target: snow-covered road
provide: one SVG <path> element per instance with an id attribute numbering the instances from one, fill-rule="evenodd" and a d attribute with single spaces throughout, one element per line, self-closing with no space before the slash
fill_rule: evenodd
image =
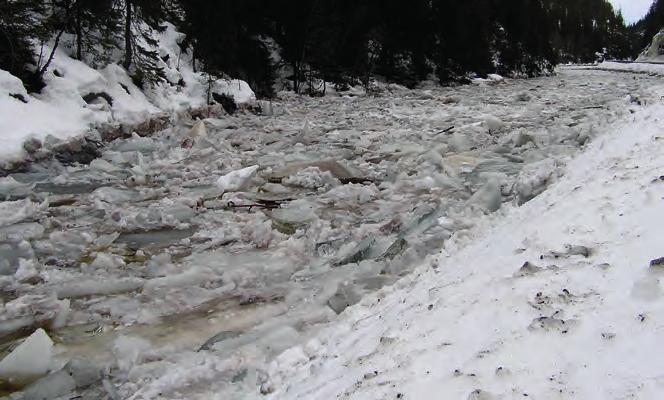
<path id="1" fill-rule="evenodd" d="M 610 369 L 605 362 L 631 357 L 643 368 L 658 368 L 657 359 L 642 359 L 656 338 L 657 306 L 646 301 L 660 295 L 646 264 L 661 255 L 652 254 L 660 188 L 655 149 L 659 95 L 655 77 L 563 68 L 557 76 L 530 80 L 491 81 L 455 88 L 408 89 L 383 85 L 377 93 L 315 99 L 287 96 L 263 107 L 263 115 L 244 114 L 173 127 L 152 138 L 134 138 L 110 143 L 90 166 L 64 167 L 55 161 L 0 180 L 0 241 L 1 339 L 5 353 L 38 327 L 46 327 L 56 344 L 54 367 L 79 357 L 103 372 L 104 382 L 77 388 L 83 398 L 192 399 L 261 397 L 270 393 L 276 398 L 427 398 L 433 393 L 472 399 L 511 398 L 535 395 L 539 398 L 620 398 L 638 390 L 655 390 L 661 377 L 639 382 L 636 364 Z M 645 331 L 638 346 L 630 348 L 628 335 Z M 593 140 L 589 150 L 567 166 L 570 159 Z M 648 235 L 647 240 L 619 240 Z M 623 380 L 605 378 L 610 372 Z"/>

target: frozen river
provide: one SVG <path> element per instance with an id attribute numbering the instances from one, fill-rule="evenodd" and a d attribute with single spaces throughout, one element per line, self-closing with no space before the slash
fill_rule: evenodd
<path id="1" fill-rule="evenodd" d="M 87 166 L 66 166 L 57 161 L 32 166 L 30 171 L 0 178 L 0 245 L 0 351 L 4 355 L 40 326 L 46 330 L 56 344 L 56 364 L 80 358 L 100 377 L 77 389 L 82 398 L 141 399 L 207 399 L 212 391 L 224 399 L 257 397 L 271 358 L 305 339 L 367 294 L 388 285 L 434 257 L 452 235 L 460 237 L 483 215 L 531 200 L 559 177 L 567 161 L 593 138 L 643 104 L 639 95 L 658 80 L 654 76 L 565 68 L 555 76 L 529 80 L 486 81 L 459 87 L 410 90 L 397 86 L 381 86 L 375 92 L 316 99 L 289 95 L 263 105 L 260 115 L 246 112 L 222 118 L 179 124 L 152 137 L 118 140 L 105 146 L 100 157 Z M 17 389 L 0 381 L 0 393 Z"/>

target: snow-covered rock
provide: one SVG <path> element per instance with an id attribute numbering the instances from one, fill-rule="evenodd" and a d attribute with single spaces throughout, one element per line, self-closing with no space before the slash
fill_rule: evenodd
<path id="1" fill-rule="evenodd" d="M 664 30 L 660 30 L 653 38 L 650 44 L 639 56 L 636 61 L 637 62 L 664 63 Z"/>
<path id="2" fill-rule="evenodd" d="M 120 65 L 113 63 L 99 69 L 95 69 L 69 56 L 63 46 L 56 51 L 51 67 L 44 77 L 46 85 L 40 94 L 29 94 L 20 80 L 4 70 L 0 70 L 0 131 L 4 143 L 0 150 L 0 167 L 3 163 L 22 160 L 28 154 L 22 145 L 30 137 L 44 142 L 47 137 L 64 140 L 85 135 L 92 131 L 113 125 L 140 126 L 156 116 L 170 116 L 207 106 L 207 76 L 200 72 L 194 72 L 191 54 L 181 51 L 178 44 L 184 36 L 171 24 L 165 24 L 165 30 L 157 34 L 157 45 L 155 49 L 161 57 L 158 61 L 168 80 L 142 89 L 136 86 L 127 72 Z M 240 80 L 219 79 L 214 82 L 213 92 L 229 96 L 239 105 L 254 104 L 257 97 L 247 83 Z"/>

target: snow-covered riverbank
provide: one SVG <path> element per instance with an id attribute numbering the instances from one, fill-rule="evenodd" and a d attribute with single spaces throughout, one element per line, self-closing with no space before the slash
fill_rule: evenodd
<path id="1" fill-rule="evenodd" d="M 664 255 L 661 244 L 664 190 L 664 134 L 664 106 L 659 100 L 612 127 L 566 168 L 565 177 L 537 199 L 504 215 L 487 218 L 460 241 L 471 244 L 459 250 L 453 238 L 438 257 L 393 287 L 364 298 L 361 304 L 347 311 L 338 322 L 306 345 L 286 351 L 273 364 L 270 388 L 274 399 L 370 399 L 379 398 L 421 399 L 434 397 L 477 400 L 526 398 L 547 399 L 659 399 L 664 388 L 664 361 L 657 354 L 664 324 L 661 259 Z M 664 94 L 660 86 L 652 95 Z"/>
<path id="2" fill-rule="evenodd" d="M 387 371 L 389 364 L 368 371 L 348 370 L 348 380 L 336 380 L 335 346 L 350 351 L 338 357 L 351 363 L 373 351 L 370 344 L 360 343 L 355 347 L 337 335 L 360 316 L 367 322 L 366 339 L 371 341 L 381 324 L 372 319 L 372 306 L 389 317 L 387 307 L 394 303 L 394 318 L 435 321 L 415 307 L 407 313 L 403 307 L 424 301 L 415 295 L 402 304 L 400 294 L 431 283 L 473 293 L 488 281 L 486 300 L 499 297 L 519 282 L 538 282 L 535 267 L 525 269 L 535 277 L 512 278 L 497 267 L 484 269 L 484 263 L 470 264 L 467 247 L 504 224 L 510 225 L 495 242 L 524 241 L 513 234 L 537 228 L 514 209 L 525 203 L 525 211 L 542 201 L 537 197 L 569 170 L 572 180 L 579 169 L 565 165 L 596 137 L 593 148 L 620 124 L 642 115 L 660 97 L 651 90 L 658 82 L 651 76 L 561 69 L 559 76 L 528 80 L 487 81 L 473 86 L 411 90 L 386 84 L 380 93 L 313 99 L 287 95 L 265 107 L 261 116 L 245 113 L 201 122 L 183 121 L 151 138 L 133 138 L 110 143 L 90 166 L 63 166 L 54 159 L 0 181 L 0 192 L 8 200 L 0 204 L 0 285 L 3 295 L 0 329 L 5 354 L 36 328 L 45 327 L 55 343 L 52 372 L 72 359 L 84 359 L 100 378 L 92 384 L 75 388 L 84 398 L 191 399 L 263 397 L 259 391 L 285 397 L 321 398 L 349 390 L 358 382 L 355 375 Z M 534 252 L 565 251 L 564 244 L 573 245 L 572 252 L 599 248 L 591 241 L 543 241 L 533 240 L 503 251 L 528 261 L 542 269 L 541 277 L 563 272 L 545 268 L 557 262 L 535 259 Z M 470 301 L 467 296 L 447 297 L 432 291 L 423 309 L 444 318 L 463 312 L 465 306 L 450 301 Z M 380 332 L 379 343 L 399 349 L 397 334 Z M 559 320 L 576 319 L 552 313 L 541 322 L 555 330 Z M 446 255 L 465 262 L 451 269 L 437 252 L 443 247 Z M 455 338 L 473 339 L 468 330 L 453 330 L 448 348 Z M 422 263 L 438 270 L 408 275 Z M 529 214 L 530 219 L 547 217 L 540 207 Z M 570 296 L 582 296 L 583 288 L 569 287 Z M 325 380 L 319 392 L 307 384 Z M 467 288 L 458 278 L 470 274 Z M 486 337 L 478 334 L 478 345 L 485 346 Z M 352 329 L 341 336 L 355 339 Z M 523 313 L 530 323 L 538 317 Z M 408 343 L 426 345 L 424 338 Z M 396 289 L 382 289 L 398 281 Z M 453 368 L 465 373 L 464 364 Z"/>

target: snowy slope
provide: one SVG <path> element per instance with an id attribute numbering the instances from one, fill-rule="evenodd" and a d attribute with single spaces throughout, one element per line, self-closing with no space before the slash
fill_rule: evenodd
<path id="1" fill-rule="evenodd" d="M 344 312 L 339 322 L 327 328 L 317 339 L 283 353 L 272 365 L 271 381 L 262 388 L 274 399 L 431 399 L 522 399 L 659 399 L 664 388 L 664 360 L 658 353 L 664 333 L 664 306 L 661 280 L 663 272 L 649 266 L 650 261 L 664 256 L 661 244 L 664 190 L 663 127 L 664 104 L 658 103 L 636 112 L 610 133 L 597 139 L 583 154 L 569 164 L 566 176 L 541 196 L 522 207 L 488 217 L 470 237 L 453 239 L 440 255 L 391 289 L 384 289 Z M 664 92 L 661 88 L 653 93 L 658 97 Z"/>
<path id="2" fill-rule="evenodd" d="M 158 114 L 172 116 L 176 113 L 205 106 L 207 99 L 207 76 L 200 72 L 194 72 L 190 54 L 182 54 L 177 44 L 182 35 L 169 24 L 164 32 L 160 34 L 158 49 L 167 81 L 142 90 L 135 85 L 125 70 L 117 64 L 111 64 L 98 70 L 68 56 L 64 47 L 57 51 L 51 67 L 44 77 L 46 86 L 40 94 L 28 95 L 20 80 L 0 69 L 0 134 L 3 144 L 0 148 L 0 165 L 5 162 L 19 160 L 26 157 L 21 144 L 30 136 L 43 141 L 49 135 L 59 139 L 66 139 L 84 134 L 105 124 L 139 124 Z M 219 80 L 214 83 L 214 92 L 232 96 L 239 105 L 255 102 L 255 95 L 245 82 L 237 80 Z M 86 104 L 85 96 L 100 93 L 110 96 L 111 102 L 99 97 Z"/>
<path id="3" fill-rule="evenodd" d="M 664 55 L 661 50 L 664 43 L 664 30 L 659 32 L 654 36 L 652 41 L 650 45 L 640 54 L 636 61 L 639 62 L 647 62 L 664 63 Z"/>

